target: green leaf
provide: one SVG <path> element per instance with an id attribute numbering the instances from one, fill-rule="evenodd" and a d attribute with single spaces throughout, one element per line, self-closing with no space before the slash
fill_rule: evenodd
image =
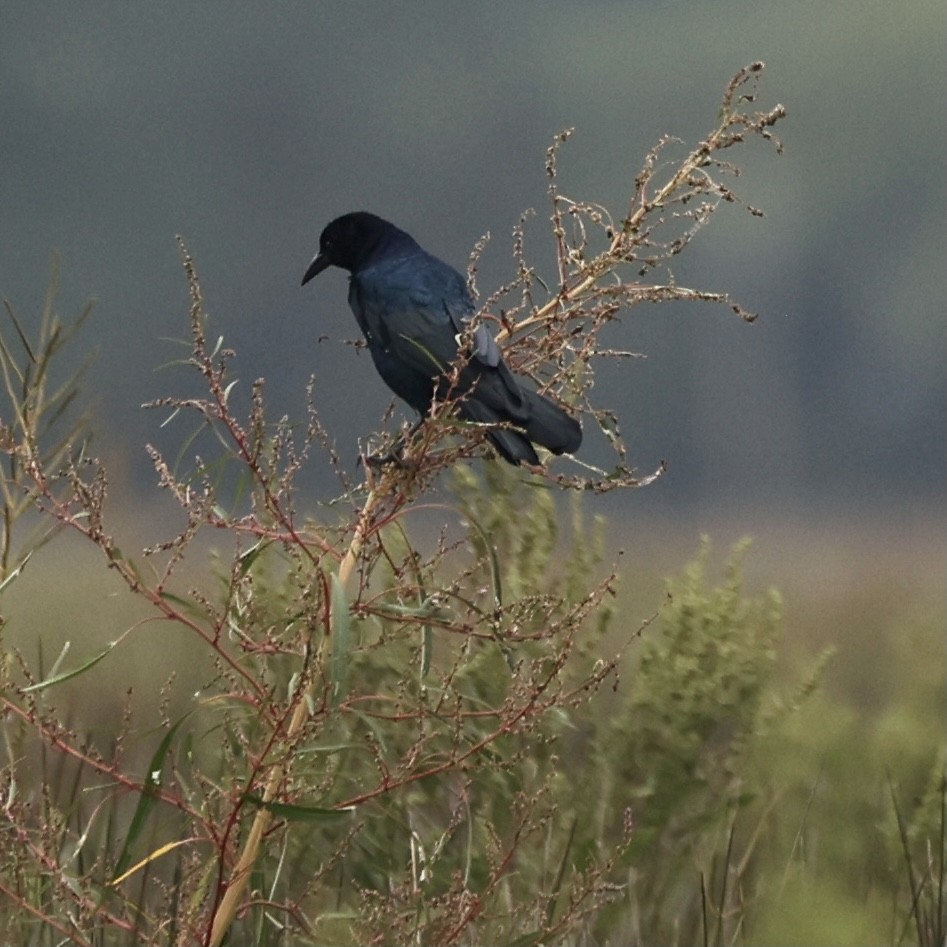
<path id="1" fill-rule="evenodd" d="M 223 395 L 223 401 L 225 405 L 228 403 L 229 396 L 234 387 L 238 384 L 239 379 L 235 379 L 229 383 L 224 390 Z"/>
<path id="2" fill-rule="evenodd" d="M 513 941 L 509 942 L 509 947 L 535 947 L 548 942 L 549 933 L 545 930 L 536 930 L 523 935 Z"/>
<path id="3" fill-rule="evenodd" d="M 354 811 L 355 807 L 334 808 L 273 802 L 265 802 L 260 796 L 253 794 L 247 794 L 245 798 L 253 804 L 270 812 L 277 817 L 293 821 L 322 821 L 336 819 L 347 816 Z"/>
<path id="4" fill-rule="evenodd" d="M 159 426 L 161 428 L 163 428 L 172 422 L 177 416 L 181 411 L 180 407 L 175 407 L 167 417 L 163 420 Z"/>
<path id="5" fill-rule="evenodd" d="M 9 574 L 0 581 L 0 593 L 21 574 L 26 564 L 32 556 L 32 550 L 25 554 L 22 560 L 15 568 L 11 570 Z"/>
<path id="6" fill-rule="evenodd" d="M 270 541 L 265 539 L 261 539 L 248 549 L 241 553 L 239 557 L 239 575 L 242 579 L 246 575 L 262 552 L 270 545 Z"/>
<path id="7" fill-rule="evenodd" d="M 304 746 L 295 751 L 295 755 L 300 756 L 312 754 L 335 754 L 347 750 L 364 751 L 368 749 L 363 743 L 337 743 L 332 744 L 313 746 Z"/>
<path id="8" fill-rule="evenodd" d="M 378 603 L 375 607 L 376 613 L 385 617 L 392 617 L 425 618 L 433 616 L 441 616 L 443 611 L 436 602 L 431 599 L 427 599 L 416 606 L 404 605 L 396 603 Z"/>
<path id="9" fill-rule="evenodd" d="M 113 879 L 117 878 L 124 873 L 131 859 L 131 849 L 143 829 L 148 817 L 159 799 L 153 790 L 160 788 L 163 765 L 175 735 L 183 722 L 191 715 L 189 711 L 171 726 L 163 737 L 150 761 L 143 786 L 136 809 L 127 832 L 124 845 L 115 868 Z"/>
<path id="10" fill-rule="evenodd" d="M 19 337 L 20 341 L 27 353 L 29 360 L 35 364 L 38 360 L 30 344 L 28 337 L 21 324 L 11 304 L 6 300 L 4 300 L 5 307 L 10 318 Z"/>
<path id="11" fill-rule="evenodd" d="M 433 639 L 433 630 L 431 624 L 423 624 L 421 631 L 421 664 L 419 672 L 420 679 L 422 683 L 429 673 L 432 659 Z"/>
<path id="12" fill-rule="evenodd" d="M 486 530 L 469 511 L 464 511 L 465 518 L 479 533 L 490 560 L 491 574 L 494 592 L 495 605 L 498 609 L 502 606 L 502 590 L 500 564 L 496 550 L 492 543 Z"/>
<path id="13" fill-rule="evenodd" d="M 206 617 L 204 613 L 193 602 L 163 588 L 158 590 L 158 593 L 162 599 L 179 607 L 181 611 L 195 619 L 202 619 Z"/>
<path id="14" fill-rule="evenodd" d="M 120 641 L 113 641 L 104 650 L 80 666 L 71 670 L 55 674 L 45 680 L 29 686 L 23 689 L 23 693 L 37 692 L 75 677 L 89 670 L 107 656 Z"/>
<path id="15" fill-rule="evenodd" d="M 125 555 L 119 547 L 113 546 L 111 550 L 111 558 L 113 562 L 121 562 L 127 567 L 137 581 L 143 584 L 143 579 L 140 571 L 135 561 L 125 556 Z"/>
<path id="16" fill-rule="evenodd" d="M 351 615 L 344 586 L 336 574 L 331 576 L 331 648 L 329 662 L 329 674 L 331 685 L 331 701 L 334 706 L 338 704 L 344 696 L 349 666 L 349 658 L 351 650 L 352 626 Z"/>

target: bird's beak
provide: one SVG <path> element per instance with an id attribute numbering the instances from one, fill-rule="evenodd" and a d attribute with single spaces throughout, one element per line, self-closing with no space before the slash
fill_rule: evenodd
<path id="1" fill-rule="evenodd" d="M 321 254 L 317 254 L 308 267 L 302 280 L 302 285 L 306 284 L 317 275 L 330 266 L 331 262 L 329 258 Z"/>

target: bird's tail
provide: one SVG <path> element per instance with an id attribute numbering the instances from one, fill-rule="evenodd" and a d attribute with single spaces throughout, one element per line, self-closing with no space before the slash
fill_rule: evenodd
<path id="1" fill-rule="evenodd" d="M 539 460 L 530 441 L 540 445 L 556 454 L 572 453 L 579 448 L 582 438 L 582 432 L 579 423 L 553 402 L 541 395 L 525 389 L 520 389 L 522 404 L 516 413 L 521 417 L 524 413 L 527 419 L 524 425 L 519 419 L 513 421 L 509 414 L 498 412 L 491 406 L 473 398 L 468 398 L 461 402 L 461 415 L 474 422 L 494 424 L 511 421 L 517 426 L 498 428 L 490 431 L 487 436 L 501 456 L 510 463 L 516 465 L 523 463 L 538 465 Z"/>
<path id="2" fill-rule="evenodd" d="M 522 393 L 526 407 L 528 418 L 525 428 L 525 434 L 529 440 L 546 448 L 555 454 L 572 453 L 578 450 L 582 440 L 582 431 L 578 422 L 552 401 L 537 393 L 523 388 Z"/>
<path id="3" fill-rule="evenodd" d="M 502 457 L 508 462 L 514 465 L 524 463 L 539 466 L 539 459 L 526 436 L 518 430 L 508 427 L 494 429 L 488 432 L 487 437 Z M 461 415 L 471 421 L 483 424 L 498 424 L 506 420 L 489 406 L 473 399 L 466 399 L 461 404 Z"/>

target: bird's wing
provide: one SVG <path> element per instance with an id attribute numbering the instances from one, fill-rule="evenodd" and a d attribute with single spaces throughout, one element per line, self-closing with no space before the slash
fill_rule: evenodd
<path id="1" fill-rule="evenodd" d="M 448 265 L 424 252 L 416 253 L 372 267 L 359 274 L 360 322 L 367 334 L 409 366 L 425 372 L 444 372 L 455 359 L 475 311 L 466 283 L 458 272 Z M 501 362 L 500 352 L 488 330 L 482 325 L 476 327 L 471 338 L 473 359 L 488 368 L 496 368 Z"/>
<path id="2" fill-rule="evenodd" d="M 470 324 L 476 310 L 467 286 L 460 274 L 448 267 L 453 277 L 451 291 L 444 294 L 442 304 L 455 330 L 455 338 L 459 346 L 464 334 L 470 331 Z M 501 363 L 501 355 L 493 337 L 484 325 L 478 324 L 471 335 L 472 357 L 487 367 L 495 368 Z"/>

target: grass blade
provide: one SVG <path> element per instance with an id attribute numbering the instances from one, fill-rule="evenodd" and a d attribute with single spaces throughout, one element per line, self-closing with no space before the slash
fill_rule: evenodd
<path id="1" fill-rule="evenodd" d="M 104 650 L 78 667 L 52 676 L 42 681 L 24 688 L 23 693 L 35 693 L 78 676 L 92 668 L 107 656 L 121 641 L 124 635 L 115 641 L 110 643 Z"/>
<path id="2" fill-rule="evenodd" d="M 145 780 L 138 803 L 126 836 L 122 851 L 117 862 L 112 883 L 116 885 L 131 872 L 125 872 L 131 857 L 131 849 L 141 833 L 151 812 L 158 800 L 155 790 L 161 786 L 163 765 L 175 735 L 182 724 L 191 714 L 187 713 L 173 724 L 165 734 L 150 761 Z M 135 866 L 135 871 L 164 852 L 160 850 Z"/>
<path id="3" fill-rule="evenodd" d="M 329 662 L 329 673 L 331 685 L 331 701 L 334 706 L 338 704 L 344 696 L 349 666 L 349 659 L 351 648 L 352 626 L 351 615 L 344 586 L 336 573 L 331 578 L 331 648 Z"/>
<path id="4" fill-rule="evenodd" d="M 255 794 L 248 794 L 245 798 L 253 804 L 270 812 L 277 817 L 291 821 L 302 821 L 307 822 L 331 820 L 346 816 L 355 810 L 355 806 L 349 806 L 342 808 L 336 808 L 274 802 L 266 802 L 259 796 Z"/>

